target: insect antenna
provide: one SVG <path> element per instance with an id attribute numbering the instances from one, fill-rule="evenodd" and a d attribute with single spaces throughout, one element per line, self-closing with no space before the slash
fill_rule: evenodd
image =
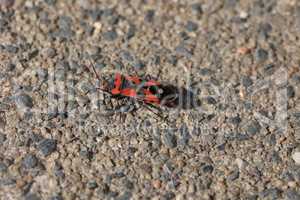
<path id="1" fill-rule="evenodd" d="M 96 77 L 99 82 L 100 85 L 101 79 L 95 68 L 95 66 L 91 60 L 89 60 L 90 65 L 92 68 L 92 70 Z M 108 90 L 103 87 L 96 87 L 96 89 L 98 89 L 107 94 L 110 94 L 110 92 L 108 92 Z M 86 66 L 88 70 L 92 73 L 90 69 L 90 67 Z M 105 82 L 105 85 L 107 85 L 107 82 Z"/>

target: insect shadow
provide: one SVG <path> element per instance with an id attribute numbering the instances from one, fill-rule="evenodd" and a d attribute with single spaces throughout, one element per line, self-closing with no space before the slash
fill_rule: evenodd
<path id="1" fill-rule="evenodd" d="M 193 91 L 184 87 L 180 87 L 168 84 L 169 85 L 164 85 L 160 87 L 162 87 L 164 91 L 163 95 L 161 99 L 161 105 L 164 106 L 175 109 L 181 109 L 183 110 L 194 109 L 200 106 L 201 106 L 201 101 L 198 99 Z"/>

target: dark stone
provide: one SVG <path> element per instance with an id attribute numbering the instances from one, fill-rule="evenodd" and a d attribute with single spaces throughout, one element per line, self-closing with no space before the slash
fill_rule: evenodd
<path id="1" fill-rule="evenodd" d="M 113 41 L 117 39 L 118 35 L 115 30 L 111 30 L 111 31 L 104 32 L 103 35 L 102 35 L 105 40 L 109 41 Z"/>
<path id="2" fill-rule="evenodd" d="M 148 10 L 146 13 L 144 20 L 149 23 L 153 22 L 154 17 L 155 15 L 155 11 L 153 10 Z"/>
<path id="3" fill-rule="evenodd" d="M 243 86 L 247 88 L 251 86 L 253 83 L 252 79 L 251 78 L 247 76 L 243 76 L 242 78 L 242 82 Z"/>
<path id="4" fill-rule="evenodd" d="M 19 48 L 13 45 L 6 45 L 5 48 L 8 53 L 16 54 L 18 52 Z"/>
<path id="5" fill-rule="evenodd" d="M 22 107 L 32 108 L 33 106 L 33 102 L 32 98 L 28 95 L 24 93 L 21 94 L 15 97 L 15 101 L 17 105 L 17 106 Z"/>
<path id="6" fill-rule="evenodd" d="M 258 199 L 258 195 L 254 194 L 256 195 L 248 195 L 245 200 L 257 200 Z"/>
<path id="7" fill-rule="evenodd" d="M 191 5 L 192 11 L 193 14 L 197 15 L 201 15 L 203 12 L 202 5 L 199 3 L 195 3 Z"/>
<path id="8" fill-rule="evenodd" d="M 33 193 L 30 193 L 25 196 L 25 200 L 41 200 L 39 196 L 38 195 Z"/>
<path id="9" fill-rule="evenodd" d="M 80 87 L 82 91 L 86 94 L 91 92 L 95 92 L 96 90 L 95 86 L 89 82 L 84 82 Z"/>
<path id="10" fill-rule="evenodd" d="M 51 197 L 50 200 L 64 200 L 62 196 L 60 195 L 55 195 Z"/>
<path id="11" fill-rule="evenodd" d="M 46 80 L 48 76 L 48 71 L 47 70 L 43 68 L 38 68 L 40 69 L 37 69 L 36 73 L 39 79 L 44 80 Z"/>
<path id="12" fill-rule="evenodd" d="M 270 76 L 271 75 L 275 72 L 275 65 L 272 63 L 270 63 L 265 66 L 264 67 L 264 72 L 265 74 Z"/>
<path id="13" fill-rule="evenodd" d="M 54 172 L 55 176 L 61 179 L 64 179 L 65 178 L 65 174 L 63 168 L 59 162 L 55 161 L 54 170 Z"/>
<path id="14" fill-rule="evenodd" d="M 179 35 L 180 36 L 182 40 L 186 40 L 190 39 L 190 37 L 187 33 L 183 31 L 184 32 L 180 32 Z"/>
<path id="15" fill-rule="evenodd" d="M 6 65 L 6 69 L 9 71 L 13 71 L 15 69 L 16 65 L 10 62 Z"/>
<path id="16" fill-rule="evenodd" d="M 115 61 L 112 63 L 115 68 L 115 69 L 120 70 L 124 68 L 124 67 L 123 63 L 122 63 L 118 61 Z"/>
<path id="17" fill-rule="evenodd" d="M 48 156 L 49 155 L 55 151 L 56 151 L 56 140 L 50 139 L 44 139 L 38 144 L 38 148 L 44 156 Z"/>
<path id="18" fill-rule="evenodd" d="M 114 9 L 112 8 L 106 8 L 108 9 L 104 9 L 102 15 L 102 16 L 106 18 L 112 16 L 114 13 Z"/>
<path id="19" fill-rule="evenodd" d="M 300 198 L 300 193 L 298 192 L 294 189 L 289 189 L 285 192 L 286 195 L 286 199 L 289 200 L 299 200 Z"/>
<path id="20" fill-rule="evenodd" d="M 7 166 L 4 162 L 0 162 L 0 173 L 6 172 L 8 167 Z"/>
<path id="21" fill-rule="evenodd" d="M 268 188 L 270 189 L 265 189 L 265 190 L 260 193 L 262 194 L 260 194 L 262 198 L 266 198 L 269 197 L 271 199 L 279 199 L 281 191 L 279 189 L 275 188 Z"/>
<path id="22" fill-rule="evenodd" d="M 235 116 L 237 117 L 230 118 L 229 121 L 231 123 L 235 125 L 236 125 L 240 124 L 242 120 L 241 119 L 239 116 Z"/>
<path id="23" fill-rule="evenodd" d="M 218 144 L 217 149 L 220 151 L 224 151 L 226 147 L 226 143 L 224 143 L 219 145 Z"/>
<path id="24" fill-rule="evenodd" d="M 57 0 L 44 0 L 48 5 L 53 6 L 55 5 Z"/>
<path id="25" fill-rule="evenodd" d="M 87 184 L 87 188 L 92 189 L 94 189 L 98 187 L 98 185 L 96 181 L 89 181 Z"/>
<path id="26" fill-rule="evenodd" d="M 85 159 L 91 160 L 93 157 L 93 152 L 89 150 L 81 150 L 80 153 L 81 156 Z"/>
<path id="27" fill-rule="evenodd" d="M 256 134 L 259 133 L 259 132 L 261 128 L 260 124 L 256 121 L 252 121 L 248 126 L 246 129 L 247 134 L 251 136 Z"/>
<path id="28" fill-rule="evenodd" d="M 294 86 L 289 85 L 288 87 L 287 85 L 287 97 L 290 98 L 294 98 L 295 96 L 295 91 L 293 87 Z"/>
<path id="29" fill-rule="evenodd" d="M 206 165 L 202 167 L 202 171 L 205 173 L 212 173 L 214 169 L 215 168 L 211 165 Z"/>
<path id="30" fill-rule="evenodd" d="M 176 52 L 180 55 L 184 56 L 188 58 L 192 57 L 193 53 L 193 52 L 185 47 L 184 44 L 179 44 L 175 49 Z"/>
<path id="31" fill-rule="evenodd" d="M 176 66 L 178 60 L 176 56 L 174 55 L 172 55 L 168 57 L 167 61 L 174 66 Z"/>
<path id="32" fill-rule="evenodd" d="M 106 64 L 105 63 L 101 61 L 97 61 L 95 64 L 95 68 L 100 70 L 106 67 Z"/>
<path id="33" fill-rule="evenodd" d="M 120 20 L 120 16 L 118 15 L 114 15 L 110 17 L 108 21 L 108 24 L 112 26 L 112 25 L 116 25 L 119 21 Z"/>
<path id="34" fill-rule="evenodd" d="M 238 141 L 242 141 L 250 139 L 249 138 L 249 136 L 245 134 L 239 133 L 237 133 L 235 137 Z"/>
<path id="35" fill-rule="evenodd" d="M 274 163 L 278 163 L 282 162 L 282 160 L 278 152 L 274 151 L 270 154 L 271 159 L 270 157 L 270 161 L 272 161 Z"/>
<path id="36" fill-rule="evenodd" d="M 229 174 L 227 178 L 228 181 L 233 181 L 239 178 L 239 170 L 238 169 L 234 171 Z"/>
<path id="37" fill-rule="evenodd" d="M 133 65 L 133 66 L 135 69 L 136 70 L 140 70 L 144 68 L 145 67 L 145 63 L 144 62 L 140 60 L 136 60 Z"/>
<path id="38" fill-rule="evenodd" d="M 172 192 L 167 192 L 167 193 L 163 195 L 164 200 L 171 200 L 175 198 L 177 196 Z"/>
<path id="39" fill-rule="evenodd" d="M 207 103 L 213 105 L 217 104 L 217 101 L 212 97 L 210 96 L 206 98 Z"/>
<path id="40" fill-rule="evenodd" d="M 6 140 L 7 139 L 6 135 L 0 132 L 0 146 L 3 145 L 3 144 Z"/>
<path id="41" fill-rule="evenodd" d="M 177 142 L 176 137 L 172 131 L 170 130 L 168 130 L 163 136 L 163 140 L 165 145 L 170 148 L 175 148 L 177 146 Z"/>
<path id="42" fill-rule="evenodd" d="M 255 58 L 257 62 L 263 62 L 267 60 L 268 59 L 268 55 L 269 55 L 267 51 L 263 49 L 260 48 L 256 50 L 255 53 Z"/>
<path id="43" fill-rule="evenodd" d="M 122 59 L 123 59 L 129 62 L 133 62 L 134 60 L 134 58 L 129 51 L 122 51 L 121 55 Z"/>
<path id="44" fill-rule="evenodd" d="M 103 10 L 102 10 L 98 8 L 91 10 L 87 10 L 87 12 L 88 16 L 89 16 L 91 17 L 93 21 L 98 21 L 100 20 L 102 15 L 103 15 Z"/>
<path id="45" fill-rule="evenodd" d="M 198 27 L 198 24 L 194 22 L 190 21 L 188 21 L 185 27 L 187 31 L 192 32 L 197 31 Z"/>
<path id="46" fill-rule="evenodd" d="M 38 160 L 36 156 L 31 154 L 27 154 L 23 159 L 22 162 L 22 166 L 26 169 L 30 169 L 36 167 L 38 163 Z"/>
<path id="47" fill-rule="evenodd" d="M 0 179 L 0 188 L 2 185 L 6 186 L 15 185 L 16 184 L 16 180 L 12 178 L 2 178 L 4 179 Z"/>
<path id="48" fill-rule="evenodd" d="M 42 51 L 45 58 L 52 58 L 56 56 L 56 50 L 55 49 L 50 47 L 51 48 L 46 48 L 42 50 L 44 51 Z"/>
<path id="49" fill-rule="evenodd" d="M 272 31 L 272 25 L 266 22 L 265 23 L 261 23 L 259 26 L 258 31 L 261 36 L 266 39 L 271 31 Z"/>
<path id="50" fill-rule="evenodd" d="M 179 131 L 180 135 L 178 142 L 178 144 L 184 146 L 188 145 L 189 139 L 191 138 L 188 128 L 186 124 L 184 124 L 180 127 Z"/>
<path id="51" fill-rule="evenodd" d="M 126 39 L 128 40 L 135 36 L 136 28 L 136 26 L 131 24 L 128 31 L 126 35 Z"/>
<path id="52" fill-rule="evenodd" d="M 66 77 L 66 70 L 62 68 L 59 68 L 55 70 L 55 75 L 54 73 L 55 79 L 55 80 L 60 81 L 64 81 Z"/>
<path id="53" fill-rule="evenodd" d="M 67 16 L 60 16 L 58 20 L 58 24 L 59 28 L 65 30 L 69 30 L 71 28 L 72 22 L 72 18 Z"/>
<path id="54" fill-rule="evenodd" d="M 201 70 L 200 68 L 200 74 L 204 76 L 207 76 L 213 74 L 213 71 L 210 69 L 206 68 L 202 68 Z"/>
<path id="55" fill-rule="evenodd" d="M 130 181 L 128 179 L 124 179 L 122 182 L 122 183 L 126 189 L 130 190 L 134 189 L 134 184 Z"/>

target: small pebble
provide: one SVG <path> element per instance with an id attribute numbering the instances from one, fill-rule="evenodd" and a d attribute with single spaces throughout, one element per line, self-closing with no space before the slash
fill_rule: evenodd
<path id="1" fill-rule="evenodd" d="M 8 64 L 7 62 L 6 69 L 9 71 L 13 71 L 16 67 L 16 65 L 10 62 Z"/>
<path id="2" fill-rule="evenodd" d="M 38 163 L 38 160 L 36 156 L 31 154 L 27 154 L 23 159 L 22 162 L 22 166 L 26 169 L 30 169 L 36 167 Z"/>
<path id="3" fill-rule="evenodd" d="M 179 44 L 175 49 L 176 52 L 180 55 L 184 56 L 188 58 L 192 57 L 193 53 L 193 52 L 187 49 L 183 44 Z"/>
<path id="4" fill-rule="evenodd" d="M 7 139 L 7 138 L 5 134 L 0 132 L 0 146 L 4 145 L 3 144 Z"/>
<path id="5" fill-rule="evenodd" d="M 195 3 L 191 5 L 193 15 L 194 14 L 195 15 L 199 15 L 203 13 L 202 6 L 200 3 Z"/>
<path id="6" fill-rule="evenodd" d="M 288 189 L 286 192 L 286 200 L 299 200 L 300 198 L 300 192 L 298 192 L 294 189 Z"/>
<path id="7" fill-rule="evenodd" d="M 293 86 L 289 85 L 288 87 L 287 85 L 287 97 L 290 98 L 294 98 L 295 96 L 295 91 Z"/>
<path id="8" fill-rule="evenodd" d="M 261 192 L 261 195 L 262 199 L 270 199 L 268 198 L 273 199 L 279 199 L 280 191 L 279 189 L 275 188 L 268 188 L 270 189 L 265 189 L 265 190 Z"/>
<path id="9" fill-rule="evenodd" d="M 64 200 L 62 196 L 60 195 L 55 195 L 51 197 L 50 200 Z"/>
<path id="10" fill-rule="evenodd" d="M 260 48 L 256 50 L 255 53 L 255 58 L 257 62 L 263 62 L 267 60 L 268 58 L 268 52 L 265 50 Z"/>
<path id="11" fill-rule="evenodd" d="M 44 156 L 48 156 L 49 155 L 55 151 L 56 151 L 56 141 L 52 139 L 44 139 L 38 144 L 38 148 Z"/>
<path id="12" fill-rule="evenodd" d="M 230 123 L 235 124 L 233 125 L 237 125 L 240 124 L 242 120 L 241 119 L 239 116 L 235 116 L 237 117 L 233 117 L 229 119 Z"/>
<path id="13" fill-rule="evenodd" d="M 239 170 L 236 170 L 232 172 L 228 175 L 227 180 L 229 181 L 233 181 L 239 178 Z"/>
<path id="14" fill-rule="evenodd" d="M 87 188 L 92 189 L 94 189 L 98 187 L 98 185 L 96 181 L 89 181 L 87 184 Z"/>
<path id="15" fill-rule="evenodd" d="M 109 41 L 113 41 L 117 39 L 118 35 L 116 32 L 117 31 L 112 30 L 110 31 L 104 32 L 102 35 L 104 39 L 104 40 Z"/>
<path id="16" fill-rule="evenodd" d="M 33 106 L 33 102 L 32 98 L 28 95 L 24 93 L 21 94 L 15 97 L 15 101 L 18 107 L 24 108 L 22 107 L 32 108 Z"/>
<path id="17" fill-rule="evenodd" d="M 71 28 L 72 22 L 72 18 L 68 16 L 60 16 L 57 23 L 58 23 L 59 28 L 65 30 L 69 30 Z"/>
<path id="18" fill-rule="evenodd" d="M 126 60 L 126 61 L 130 62 L 134 61 L 134 57 L 132 55 L 129 51 L 122 51 L 121 55 L 122 59 Z"/>
<path id="19" fill-rule="evenodd" d="M 8 167 L 7 166 L 4 162 L 0 162 L 0 173 L 6 172 Z"/>
<path id="20" fill-rule="evenodd" d="M 46 79 L 48 76 L 48 71 L 46 69 L 42 68 L 38 68 L 36 72 L 37 75 L 40 80 L 46 80 Z"/>
<path id="21" fill-rule="evenodd" d="M 265 23 L 261 23 L 259 26 L 258 31 L 262 37 L 267 38 L 269 34 L 272 30 L 272 25 L 266 22 Z"/>
<path id="22" fill-rule="evenodd" d="M 30 193 L 25 196 L 25 200 L 41 200 L 39 196 L 38 195 L 33 193 Z"/>
<path id="23" fill-rule="evenodd" d="M 171 131 L 167 131 L 163 136 L 163 140 L 165 145 L 170 148 L 175 148 L 177 146 L 177 142 L 176 137 Z"/>
<path id="24" fill-rule="evenodd" d="M 256 121 L 252 121 L 248 126 L 246 129 L 247 134 L 249 134 L 251 136 L 256 134 L 259 133 L 259 132 L 261 128 L 260 124 Z"/>
<path id="25" fill-rule="evenodd" d="M 133 66 L 135 69 L 136 70 L 140 70 L 144 68 L 145 67 L 145 63 L 143 61 L 139 60 L 138 60 L 134 62 Z"/>
<path id="26" fill-rule="evenodd" d="M 202 171 L 205 173 L 212 173 L 214 169 L 212 165 L 206 165 L 202 167 Z"/>
<path id="27" fill-rule="evenodd" d="M 154 17 L 155 13 L 155 11 L 153 10 L 148 10 L 146 13 L 144 20 L 149 23 L 153 22 Z"/>
<path id="28" fill-rule="evenodd" d="M 246 88 L 250 87 L 253 83 L 252 79 L 251 78 L 247 76 L 243 76 L 242 79 L 242 83 L 245 88 Z"/>
<path id="29" fill-rule="evenodd" d="M 188 21 L 185 27 L 187 31 L 192 32 L 197 31 L 198 27 L 198 24 L 194 23 L 196 22 Z"/>
<path id="30" fill-rule="evenodd" d="M 136 30 L 136 26 L 134 25 L 130 25 L 130 26 L 126 35 L 126 39 L 128 40 L 134 37 L 135 35 Z"/>
<path id="31" fill-rule="evenodd" d="M 19 50 L 18 47 L 17 47 L 13 45 L 6 45 L 5 48 L 7 52 L 14 54 L 16 54 L 18 51 Z"/>
<path id="32" fill-rule="evenodd" d="M 51 6 L 55 5 L 55 4 L 57 0 L 44 0 L 47 4 Z"/>
<path id="33" fill-rule="evenodd" d="M 44 58 L 54 58 L 52 57 L 56 56 L 56 50 L 54 48 L 48 47 L 50 48 L 45 48 L 42 50 L 42 54 Z"/>
<path id="34" fill-rule="evenodd" d="M 212 97 L 210 96 L 206 98 L 207 103 L 213 105 L 217 104 L 217 101 Z"/>

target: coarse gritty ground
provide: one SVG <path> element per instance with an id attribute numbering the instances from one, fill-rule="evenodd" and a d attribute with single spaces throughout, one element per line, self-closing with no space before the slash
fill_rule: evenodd
<path id="1" fill-rule="evenodd" d="M 293 0 L 109 0 L 0 0 L 0 199 L 52 200 L 95 199 L 203 199 L 232 200 L 279 199 L 300 200 L 300 97 L 299 93 L 300 73 L 300 1 Z M 134 115 L 128 114 L 124 121 L 117 115 L 102 114 L 103 108 L 110 109 L 108 105 L 103 103 L 103 94 L 96 88 L 98 83 L 94 75 L 86 69 L 93 62 L 101 77 L 110 77 L 110 70 L 120 70 L 124 73 L 137 74 L 142 77 L 148 74 L 165 83 L 181 86 L 194 91 L 195 96 L 202 101 L 201 106 L 188 110 L 163 108 L 162 114 L 169 116 L 169 122 L 165 122 L 144 108 L 139 109 Z"/>

